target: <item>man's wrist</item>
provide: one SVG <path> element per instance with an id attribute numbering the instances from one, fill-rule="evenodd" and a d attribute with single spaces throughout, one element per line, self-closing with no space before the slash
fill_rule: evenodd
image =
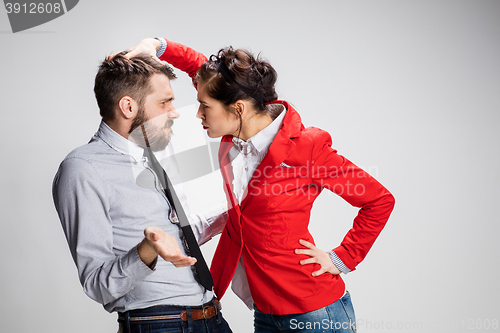
<path id="1" fill-rule="evenodd" d="M 150 243 L 148 239 L 145 238 L 138 244 L 137 249 L 140 258 L 143 262 L 146 265 L 153 270 L 156 265 L 157 260 L 158 256 L 154 248 Z"/>

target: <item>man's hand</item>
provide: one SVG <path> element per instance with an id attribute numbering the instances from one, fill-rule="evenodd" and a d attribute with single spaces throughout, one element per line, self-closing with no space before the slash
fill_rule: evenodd
<path id="1" fill-rule="evenodd" d="M 124 57 L 129 59 L 141 53 L 150 55 L 151 57 L 161 63 L 161 61 L 156 55 L 156 50 L 160 47 L 160 43 L 157 39 L 151 38 L 147 38 L 142 40 L 133 47 L 127 50 L 127 52 Z M 114 57 L 118 52 L 109 56 L 110 59 Z"/>
<path id="2" fill-rule="evenodd" d="M 312 258 L 305 259 L 300 261 L 301 265 L 316 263 L 322 267 L 318 270 L 313 272 L 311 276 L 316 276 L 315 277 L 327 272 L 333 275 L 337 275 L 342 272 L 335 266 L 327 252 L 321 250 L 316 247 L 311 243 L 307 241 L 300 239 L 299 242 L 302 245 L 307 248 L 296 249 L 295 252 L 297 254 L 304 254 L 309 256 Z"/>
<path id="3" fill-rule="evenodd" d="M 196 259 L 192 257 L 189 257 L 183 254 L 175 238 L 164 231 L 160 228 L 155 226 L 148 227 L 144 230 L 145 238 L 138 246 L 138 251 L 141 258 L 146 265 L 151 265 L 158 255 L 166 261 L 170 262 L 177 267 L 184 267 L 193 265 L 196 263 Z"/>

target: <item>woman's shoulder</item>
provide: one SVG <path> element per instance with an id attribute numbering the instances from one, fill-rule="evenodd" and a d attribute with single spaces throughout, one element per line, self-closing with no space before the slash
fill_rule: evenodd
<path id="1" fill-rule="evenodd" d="M 323 143 L 332 143 L 331 135 L 326 131 L 322 129 L 312 126 L 311 127 L 307 127 L 302 130 L 300 135 L 301 141 L 305 141 L 310 143 L 314 145 L 314 144 Z"/>

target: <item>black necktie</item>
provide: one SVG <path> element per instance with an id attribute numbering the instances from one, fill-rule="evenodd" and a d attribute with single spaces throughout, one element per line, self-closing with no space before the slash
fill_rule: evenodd
<path id="1" fill-rule="evenodd" d="M 176 213 L 179 220 L 180 224 L 190 255 L 197 259 L 197 261 L 194 265 L 198 275 L 200 284 L 208 290 L 212 290 L 213 285 L 213 280 L 211 274 L 205 261 L 188 220 L 183 208 L 170 180 L 165 171 L 158 161 L 150 148 L 149 147 L 145 149 L 145 154 L 151 163 L 152 168 L 158 177 L 163 188 L 164 192 L 172 207 Z"/>

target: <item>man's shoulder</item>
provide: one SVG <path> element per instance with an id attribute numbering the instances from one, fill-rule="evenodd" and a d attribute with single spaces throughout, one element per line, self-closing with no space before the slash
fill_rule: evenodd
<path id="1" fill-rule="evenodd" d="M 63 160 L 60 165 L 54 181 L 61 181 L 65 180 L 68 182 L 78 181 L 80 179 L 90 179 L 94 175 L 99 175 L 100 178 L 103 173 L 102 163 L 110 160 L 110 156 L 119 154 L 115 151 L 104 142 L 94 136 L 88 143 L 72 150 Z"/>
<path id="2" fill-rule="evenodd" d="M 74 159 L 86 161 L 91 162 L 98 160 L 105 156 L 116 154 L 116 152 L 103 141 L 98 138 L 94 136 L 87 144 L 81 146 L 74 149 L 64 158 L 63 162 Z"/>

